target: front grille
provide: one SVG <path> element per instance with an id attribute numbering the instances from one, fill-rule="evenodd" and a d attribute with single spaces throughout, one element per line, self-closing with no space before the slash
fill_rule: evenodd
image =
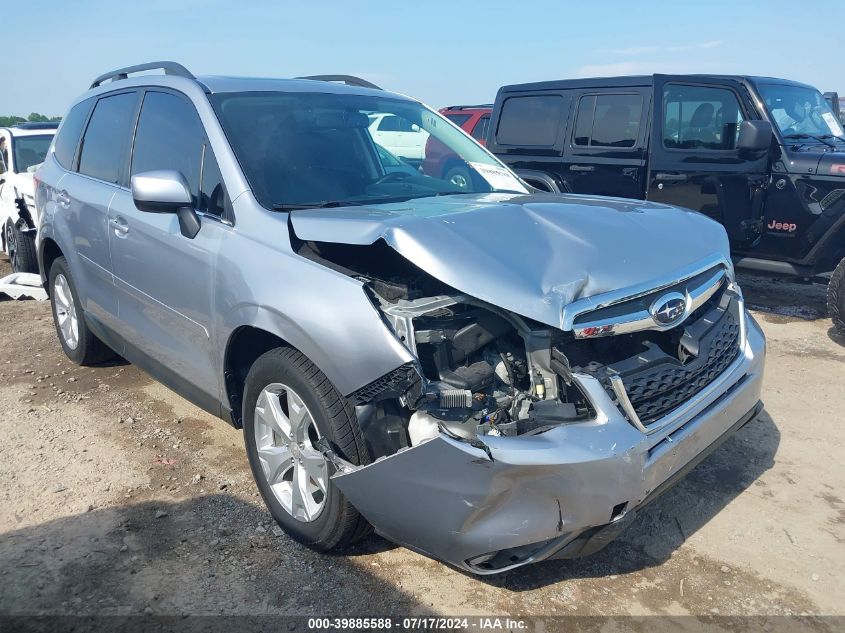
<path id="1" fill-rule="evenodd" d="M 731 313 L 725 313 L 706 339 L 702 340 L 700 357 L 682 365 L 679 361 L 660 363 L 653 367 L 646 366 L 643 370 L 624 376 L 623 381 L 629 399 L 642 424 L 647 426 L 676 408 L 697 394 L 724 372 L 740 352 L 739 337 L 740 328 L 736 318 Z M 605 378 L 603 385 L 611 397 L 615 396 L 609 380 Z"/>

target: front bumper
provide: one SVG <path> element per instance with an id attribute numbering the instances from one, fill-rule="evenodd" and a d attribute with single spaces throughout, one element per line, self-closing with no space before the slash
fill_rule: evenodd
<path id="1" fill-rule="evenodd" d="M 590 422 L 562 425 L 539 435 L 514 437 L 483 436 L 476 446 L 444 434 L 363 467 L 342 467 L 332 476 L 337 486 L 382 536 L 476 574 L 491 574 L 552 557 L 578 556 L 593 552 L 614 538 L 637 509 L 678 479 L 708 451 L 758 413 L 766 344 L 761 329 L 747 314 L 741 354 L 725 372 L 699 394 L 664 418 L 657 433 L 645 434 L 628 422 L 596 379 L 580 375 L 581 386 L 596 407 L 597 417 Z"/>

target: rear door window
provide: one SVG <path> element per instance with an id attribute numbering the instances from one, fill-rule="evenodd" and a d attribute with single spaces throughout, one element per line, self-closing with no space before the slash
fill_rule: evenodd
<path id="1" fill-rule="evenodd" d="M 131 92 L 100 98 L 97 102 L 84 135 L 80 155 L 79 172 L 110 183 L 123 184 L 123 175 L 133 122 L 136 110 L 137 96 L 135 92 Z"/>
<path id="2" fill-rule="evenodd" d="M 66 169 L 73 169 L 73 161 L 84 125 L 91 107 L 92 99 L 87 99 L 72 107 L 60 125 L 54 144 L 54 154 L 58 162 Z"/>
<path id="3" fill-rule="evenodd" d="M 502 145 L 547 147 L 552 147 L 556 144 L 566 102 L 560 95 L 531 95 L 507 98 L 503 103 L 496 133 L 496 142 Z"/>
<path id="4" fill-rule="evenodd" d="M 490 118 L 491 118 L 489 114 L 484 114 L 478 121 L 473 128 L 471 135 L 476 139 L 481 141 L 486 140 L 489 126 Z"/>
<path id="5" fill-rule="evenodd" d="M 637 143 L 642 115 L 642 96 L 638 94 L 600 94 L 596 95 L 585 95 L 580 97 L 573 136 L 573 142 L 575 146 L 593 147 L 634 148 Z"/>
<path id="6" fill-rule="evenodd" d="M 734 92 L 726 88 L 673 84 L 667 84 L 664 90 L 663 131 L 663 144 L 668 149 L 731 150 L 736 148 L 739 127 L 743 117 L 738 100 Z"/>

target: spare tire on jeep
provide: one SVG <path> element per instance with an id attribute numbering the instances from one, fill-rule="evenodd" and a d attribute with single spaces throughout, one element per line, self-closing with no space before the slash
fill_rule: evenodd
<path id="1" fill-rule="evenodd" d="M 834 272 L 828 284 L 827 299 L 828 312 L 832 319 L 835 326 L 840 333 L 845 334 L 845 257 L 839 263 Z"/>

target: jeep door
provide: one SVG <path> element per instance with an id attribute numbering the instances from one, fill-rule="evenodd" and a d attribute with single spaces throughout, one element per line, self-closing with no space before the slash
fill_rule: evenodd
<path id="1" fill-rule="evenodd" d="M 589 89 L 573 91 L 576 104 L 573 126 L 566 143 L 562 163 L 563 169 L 561 176 L 571 192 L 633 198 L 643 198 L 646 172 L 647 125 L 651 94 L 648 88 L 627 87 L 607 89 Z"/>
<path id="2" fill-rule="evenodd" d="M 754 243 L 760 237 L 762 212 L 768 176 L 769 152 L 746 155 L 736 149 L 740 124 L 744 120 L 758 117 L 744 98 L 739 84 L 735 81 L 706 78 L 699 79 L 654 75 L 654 107 L 648 180 L 647 199 L 700 211 L 724 225 L 733 248 L 741 248 Z"/>
<path id="3" fill-rule="evenodd" d="M 193 205 L 201 217 L 201 230 L 192 240 L 182 235 L 177 214 L 143 212 L 137 209 L 130 190 L 120 191 L 113 201 L 110 212 L 111 231 L 110 236 L 115 278 L 120 304 L 121 334 L 127 343 L 127 356 L 150 371 L 162 381 L 206 408 L 219 394 L 218 367 L 211 351 L 213 334 L 211 308 L 216 256 L 222 239 L 233 228 L 224 218 L 224 193 L 220 173 L 200 119 L 192 103 L 179 93 L 150 88 L 145 92 L 136 128 L 130 168 L 130 175 L 156 170 L 176 170 L 186 178 L 193 196 Z"/>
<path id="4" fill-rule="evenodd" d="M 112 200 L 120 191 L 128 192 L 128 152 L 133 124 L 137 111 L 139 93 L 133 90 L 106 95 L 98 99 L 87 121 L 78 152 L 76 173 L 68 173 L 60 181 L 56 201 L 63 217 L 77 258 L 78 268 L 73 268 L 75 262 L 69 262 L 86 314 L 111 329 L 117 327 L 118 301 L 113 282 L 113 266 L 109 245 L 109 223 L 108 210 Z M 109 341 L 116 351 L 122 352 L 118 343 Z"/>

